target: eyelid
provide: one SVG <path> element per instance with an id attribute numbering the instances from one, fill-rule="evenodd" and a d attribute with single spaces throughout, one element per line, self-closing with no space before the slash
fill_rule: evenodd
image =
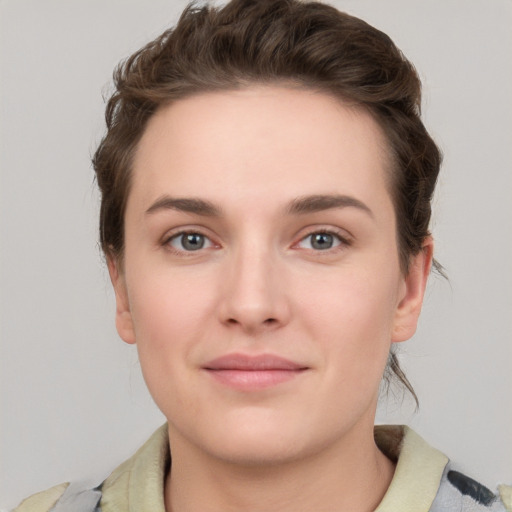
<path id="1" fill-rule="evenodd" d="M 222 244 L 216 240 L 217 237 L 208 229 L 201 226 L 182 226 L 171 229 L 161 238 L 160 245 L 165 246 L 169 251 L 179 255 L 191 256 L 200 254 L 206 250 L 222 248 Z M 337 227 L 321 225 L 314 225 L 301 229 L 291 246 L 292 249 L 300 249 L 299 244 L 310 236 L 321 233 L 334 236 L 340 243 L 331 248 L 322 250 L 314 249 L 302 249 L 311 251 L 317 253 L 331 253 L 337 250 L 341 250 L 352 245 L 354 240 L 352 235 L 346 230 Z M 186 234 L 197 234 L 205 237 L 212 244 L 195 251 L 180 250 L 171 246 L 170 242 L 175 239 Z"/>
<path id="2" fill-rule="evenodd" d="M 298 237 L 298 240 L 292 244 L 292 248 L 302 249 L 297 246 L 309 237 L 315 234 L 327 234 L 336 237 L 340 243 L 334 247 L 322 250 L 308 249 L 303 249 L 312 251 L 316 253 L 331 253 L 337 250 L 341 250 L 352 245 L 353 243 L 353 237 L 345 230 L 331 226 L 324 226 L 320 225 L 318 226 L 310 226 L 302 230 Z"/>
<path id="3" fill-rule="evenodd" d="M 162 238 L 160 244 L 169 250 L 171 253 L 182 256 L 191 256 L 198 255 L 213 248 L 219 248 L 220 244 L 216 242 L 213 235 L 205 228 L 197 226 L 181 226 L 168 231 Z M 180 237 L 188 234 L 196 234 L 205 237 L 211 244 L 207 247 L 203 247 L 194 251 L 181 250 L 172 246 L 170 242 Z"/>

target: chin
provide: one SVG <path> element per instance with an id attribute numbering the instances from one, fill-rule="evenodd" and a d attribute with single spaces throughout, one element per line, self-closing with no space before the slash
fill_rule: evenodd
<path id="1" fill-rule="evenodd" d="M 305 456 L 304 449 L 305 447 L 288 438 L 284 439 L 278 436 L 272 437 L 259 435 L 259 436 L 240 435 L 238 432 L 236 436 L 229 436 L 229 440 L 222 446 L 216 443 L 211 451 L 211 455 L 217 458 L 239 466 L 253 467 L 285 464 L 292 462 Z"/>
<path id="2" fill-rule="evenodd" d="M 194 444 L 203 454 L 207 454 L 214 459 L 241 466 L 252 467 L 288 464 L 319 452 L 339 438 L 342 428 L 340 424 L 329 426 L 329 422 L 315 422 L 310 416 L 309 421 L 302 415 L 301 419 L 291 414 L 283 416 L 270 410 L 254 410 L 238 411 L 238 414 L 228 414 L 216 421 L 208 423 L 207 430 L 198 425 L 195 430 L 183 429 L 182 432 L 187 432 L 188 442 Z"/>

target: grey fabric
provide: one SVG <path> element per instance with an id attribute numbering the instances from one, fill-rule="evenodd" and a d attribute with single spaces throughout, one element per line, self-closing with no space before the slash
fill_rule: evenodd
<path id="1" fill-rule="evenodd" d="M 484 486 L 454 469 L 450 462 L 445 469 L 442 477 L 439 489 L 429 512 L 507 512 L 503 504 L 498 496 Z"/>
<path id="2" fill-rule="evenodd" d="M 508 512 L 498 496 L 481 484 L 454 469 L 451 463 L 448 463 L 444 471 L 438 491 L 429 512 Z M 78 483 L 71 483 L 50 512 L 101 512 L 100 502 L 102 494 L 101 485 L 92 489 Z"/>
<path id="3" fill-rule="evenodd" d="M 86 487 L 82 484 L 76 483 L 71 483 L 61 497 L 50 511 L 51 512 L 101 512 L 100 503 L 102 494 L 101 491 L 101 486 L 92 489 Z"/>

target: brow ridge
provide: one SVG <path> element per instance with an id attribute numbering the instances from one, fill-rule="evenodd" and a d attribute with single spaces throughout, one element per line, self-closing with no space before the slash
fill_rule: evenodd
<path id="1" fill-rule="evenodd" d="M 318 212 L 329 209 L 338 208 L 353 207 L 361 210 L 367 213 L 373 218 L 373 212 L 364 202 L 352 196 L 335 194 L 319 194 L 315 195 L 303 196 L 293 200 L 289 205 L 287 210 L 289 214 L 297 215 Z"/>
<path id="2" fill-rule="evenodd" d="M 318 212 L 330 209 L 338 208 L 353 207 L 361 210 L 369 214 L 373 219 L 373 213 L 367 205 L 355 197 L 347 195 L 331 194 L 317 194 L 298 197 L 291 201 L 286 208 L 287 213 L 293 215 L 300 215 Z M 213 203 L 207 200 L 196 198 L 178 198 L 165 195 L 154 202 L 145 212 L 149 214 L 159 211 L 168 209 L 210 217 L 217 217 L 221 216 L 221 209 Z"/>
<path id="3" fill-rule="evenodd" d="M 196 214 L 198 215 L 211 217 L 220 216 L 221 213 L 219 208 L 209 201 L 197 198 L 177 198 L 166 195 L 156 200 L 146 211 L 147 215 L 162 210 L 173 210 Z"/>

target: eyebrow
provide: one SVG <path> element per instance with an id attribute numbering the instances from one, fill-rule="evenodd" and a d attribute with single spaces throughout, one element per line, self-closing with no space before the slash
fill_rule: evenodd
<path id="1" fill-rule="evenodd" d="M 344 195 L 312 195 L 299 197 L 291 201 L 286 208 L 287 213 L 293 215 L 299 215 L 318 212 L 336 208 L 354 207 L 368 214 L 373 218 L 373 213 L 367 205 L 355 197 Z M 174 210 L 209 217 L 220 217 L 222 213 L 221 209 L 209 201 L 197 198 L 176 198 L 169 196 L 163 196 L 155 201 L 146 211 L 146 214 L 151 214 L 163 210 Z"/>
<path id="2" fill-rule="evenodd" d="M 337 208 L 353 207 L 361 210 L 373 218 L 374 216 L 372 210 L 364 203 L 355 197 L 344 195 L 311 195 L 297 198 L 290 203 L 288 207 L 288 213 L 297 215 L 298 214 L 303 214 L 319 212 L 325 210 Z"/>
<path id="3" fill-rule="evenodd" d="M 203 199 L 193 198 L 174 198 L 169 196 L 165 196 L 160 198 L 146 210 L 146 214 L 150 214 L 162 210 L 175 210 L 210 217 L 217 217 L 221 215 L 220 209 L 212 203 Z"/>

